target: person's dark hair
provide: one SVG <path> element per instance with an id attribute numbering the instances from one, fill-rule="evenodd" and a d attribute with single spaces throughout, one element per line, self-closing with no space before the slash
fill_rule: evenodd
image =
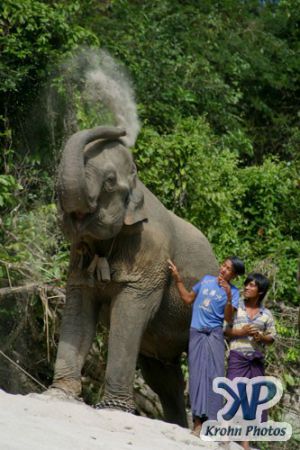
<path id="1" fill-rule="evenodd" d="M 244 275 L 245 273 L 245 267 L 243 261 L 239 258 L 235 256 L 231 256 L 225 259 L 232 261 L 231 262 L 233 267 L 233 269 L 236 275 Z"/>
<path id="2" fill-rule="evenodd" d="M 254 272 L 249 274 L 244 282 L 244 287 L 252 281 L 254 281 L 259 291 L 259 304 L 261 303 L 265 296 L 269 288 L 270 284 L 269 279 L 261 273 L 256 273 Z"/>

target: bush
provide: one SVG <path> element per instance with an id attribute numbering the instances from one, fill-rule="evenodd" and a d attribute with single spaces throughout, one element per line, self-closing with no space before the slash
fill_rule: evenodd
<path id="1" fill-rule="evenodd" d="M 68 254 L 68 247 L 58 229 L 56 207 L 52 204 L 44 206 L 37 206 L 30 211 L 14 212 L 6 216 L 2 224 L 1 233 L 2 237 L 0 247 L 0 284 L 7 285 L 8 281 L 14 285 L 30 281 L 34 281 L 48 283 L 55 283 L 59 285 L 63 285 L 65 281 L 69 255 Z"/>
<path id="2" fill-rule="evenodd" d="M 12 207 L 16 205 L 16 198 L 15 196 L 17 191 L 21 189 L 22 187 L 12 175 L 0 175 L 0 210 L 6 208 Z"/>

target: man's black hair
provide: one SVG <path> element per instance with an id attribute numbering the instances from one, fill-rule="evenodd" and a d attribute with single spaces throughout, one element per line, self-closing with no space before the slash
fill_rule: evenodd
<path id="1" fill-rule="evenodd" d="M 230 256 L 232 257 L 225 258 L 231 261 L 233 268 L 234 271 L 236 275 L 244 275 L 245 273 L 245 266 L 242 260 L 239 258 L 235 256 Z"/>
<path id="2" fill-rule="evenodd" d="M 254 281 L 257 287 L 258 287 L 259 295 L 259 304 L 261 303 L 267 292 L 269 288 L 270 284 L 269 279 L 261 273 L 256 273 L 254 272 L 249 274 L 244 282 L 244 287 L 252 281 Z"/>

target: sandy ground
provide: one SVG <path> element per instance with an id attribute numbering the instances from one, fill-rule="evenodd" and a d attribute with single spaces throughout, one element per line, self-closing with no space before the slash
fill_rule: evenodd
<path id="1" fill-rule="evenodd" d="M 31 394 L 25 396 L 8 394 L 0 390 L 0 450 L 126 450 L 158 450 L 215 449 L 237 450 L 242 448 L 235 443 L 223 444 L 202 442 L 199 438 L 192 436 L 189 430 L 157 420 L 140 417 L 114 410 L 95 410 L 87 405 L 76 401 L 62 400 L 43 395 Z"/>

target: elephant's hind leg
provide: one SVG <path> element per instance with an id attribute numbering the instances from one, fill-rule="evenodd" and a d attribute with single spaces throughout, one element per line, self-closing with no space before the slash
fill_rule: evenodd
<path id="1" fill-rule="evenodd" d="M 184 381 L 179 359 L 175 362 L 171 363 L 165 363 L 159 360 L 141 355 L 140 354 L 138 362 L 144 378 L 146 382 L 159 397 L 162 405 L 166 422 L 175 423 L 183 427 L 188 427 L 186 415 L 184 396 Z"/>

